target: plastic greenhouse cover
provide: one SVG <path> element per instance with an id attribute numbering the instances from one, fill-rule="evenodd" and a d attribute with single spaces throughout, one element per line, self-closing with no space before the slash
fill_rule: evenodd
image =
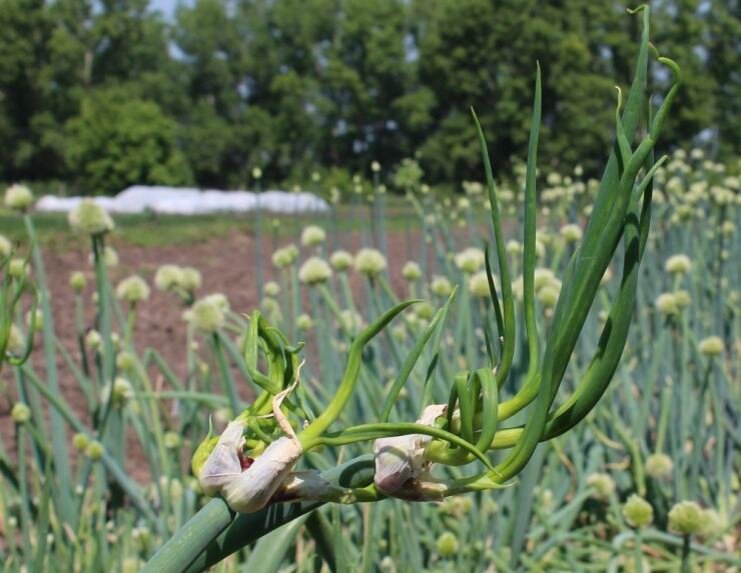
<path id="1" fill-rule="evenodd" d="M 113 197 L 93 197 L 95 201 L 111 213 L 139 213 L 147 211 L 166 214 L 191 215 L 224 212 L 247 212 L 258 208 L 262 210 L 280 213 L 291 213 L 313 211 L 325 211 L 329 208 L 327 202 L 312 193 L 304 192 L 289 192 L 277 190 L 268 190 L 259 193 L 241 190 L 227 191 L 157 186 L 144 186 L 136 185 L 128 188 Z M 36 204 L 36 210 L 45 211 L 68 212 L 84 199 L 81 197 L 62 197 L 45 195 Z"/>

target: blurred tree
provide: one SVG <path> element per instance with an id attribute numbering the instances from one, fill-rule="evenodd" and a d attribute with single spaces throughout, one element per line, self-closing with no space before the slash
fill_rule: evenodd
<path id="1" fill-rule="evenodd" d="M 80 115 L 70 120 L 66 126 L 67 138 L 66 158 L 70 168 L 83 188 L 94 194 L 114 194 L 132 183 L 149 184 L 182 185 L 192 183 L 192 177 L 187 163 L 176 142 L 177 124 L 171 119 L 165 116 L 156 103 L 135 98 L 125 90 L 119 88 L 99 89 L 83 99 Z"/>
<path id="2" fill-rule="evenodd" d="M 338 0 L 314 0 L 309 3 L 302 0 L 240 0 L 237 14 L 241 35 L 247 42 L 246 92 L 248 104 L 268 115 L 270 124 L 270 138 L 260 142 L 261 162 L 267 180 L 280 181 L 290 179 L 299 181 L 307 179 L 322 156 L 321 143 L 322 130 L 326 128 L 322 114 L 324 96 L 322 92 L 323 70 L 327 62 L 327 50 L 332 39 L 339 6 Z"/>
<path id="3" fill-rule="evenodd" d="M 480 178 L 479 158 L 468 109 L 475 107 L 490 138 L 497 171 L 508 172 L 514 158 L 525 157 L 535 63 L 539 60 L 543 73 L 543 123 L 540 157 L 544 171 L 568 172 L 579 163 L 588 175 L 596 174 L 610 141 L 615 84 L 628 85 L 641 19 L 624 16 L 633 1 L 539 0 L 200 0 L 179 4 L 172 23 L 151 10 L 149 0 L 2 0 L 0 6 L 0 179 L 63 180 L 82 184 L 96 179 L 95 190 L 114 191 L 119 175 L 102 185 L 98 180 L 99 164 L 87 165 L 80 143 L 69 139 L 92 130 L 91 118 L 110 116 L 112 94 L 126 94 L 131 106 L 117 100 L 114 107 L 126 113 L 125 133 L 151 135 L 146 126 L 133 126 L 134 119 L 155 119 L 166 128 L 162 140 L 169 163 L 162 170 L 144 169 L 150 181 L 159 170 L 171 181 L 173 164 L 185 163 L 182 179 L 213 187 L 245 186 L 252 166 L 261 166 L 266 184 L 306 181 L 310 173 L 338 167 L 350 173 L 367 173 L 371 161 L 380 161 L 388 178 L 403 156 L 417 159 L 430 184 Z M 670 148 L 700 145 L 722 158 L 741 154 L 741 8 L 738 0 L 663 0 L 655 3 L 652 20 L 657 47 L 680 62 L 686 79 L 677 110 L 668 123 Z M 134 164 L 141 165 L 141 147 L 128 138 Z M 665 84 L 669 76 L 657 65 L 653 81 Z M 121 149 L 112 163 L 122 165 L 128 149 Z"/>
<path id="4" fill-rule="evenodd" d="M 706 5 L 708 24 L 708 35 L 703 45 L 706 49 L 704 61 L 715 82 L 716 91 L 713 95 L 712 102 L 713 120 L 710 128 L 714 130 L 714 145 L 721 154 L 727 157 L 737 157 L 741 155 L 741 0 L 713 0 Z"/>
<path id="5" fill-rule="evenodd" d="M 43 87 L 47 58 L 46 47 L 53 27 L 43 0 L 4 0 L 0 5 L 0 83 L 0 159 L 0 172 L 4 178 L 22 179 L 47 176 L 55 171 L 53 167 L 47 169 L 43 164 L 47 161 L 54 162 L 56 142 L 45 137 L 49 123 L 53 123 Z"/>
<path id="6" fill-rule="evenodd" d="M 541 139 L 541 157 L 555 168 L 567 169 L 579 163 L 593 170 L 608 146 L 614 96 L 610 44 L 606 43 L 606 31 L 612 22 L 625 19 L 616 9 L 614 13 L 587 0 L 569 0 L 549 5 L 533 0 L 438 0 L 423 4 L 429 19 L 419 36 L 420 54 L 420 73 L 423 81 L 438 98 L 434 113 L 437 119 L 421 149 L 421 160 L 434 177 L 457 181 L 477 177 L 479 161 L 467 111 L 470 106 L 475 108 L 492 142 L 491 149 L 498 169 L 506 167 L 512 154 L 521 159 L 526 153 L 535 62 L 539 61 L 543 71 L 543 135 Z"/>
<path id="7" fill-rule="evenodd" d="M 398 0 L 348 0 L 341 3 L 335 33 L 327 52 L 327 63 L 323 74 L 321 88 L 326 97 L 323 111 L 324 127 L 323 140 L 324 160 L 349 167 L 356 171 L 367 170 L 374 159 L 387 166 L 397 162 L 408 146 L 408 141 L 404 134 L 408 125 L 406 111 L 413 104 L 408 94 L 413 78 L 414 66 L 407 47 L 405 2 Z"/>
<path id="8" fill-rule="evenodd" d="M 708 63 L 709 54 L 705 43 L 708 30 L 707 12 L 709 5 L 703 0 L 675 0 L 658 4 L 655 17 L 660 23 L 655 29 L 655 43 L 663 54 L 670 55 L 680 66 L 686 80 L 678 96 L 676 111 L 673 120 L 667 124 L 665 142 L 683 142 L 685 147 L 690 145 L 698 134 L 713 125 L 714 108 L 719 104 L 717 96 L 719 87 L 715 77 L 709 72 Z M 657 83 L 667 86 L 671 83 L 667 73 L 657 77 Z"/>

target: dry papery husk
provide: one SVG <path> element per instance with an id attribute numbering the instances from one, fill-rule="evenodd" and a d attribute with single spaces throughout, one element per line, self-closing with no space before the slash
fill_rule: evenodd
<path id="1" fill-rule="evenodd" d="M 430 463 L 424 459 L 424 451 L 432 440 L 431 436 L 420 434 L 412 434 L 403 436 L 376 439 L 374 443 L 375 469 L 374 483 L 377 489 L 385 495 L 409 501 L 434 501 L 442 499 L 448 487 L 446 483 L 434 480 L 429 473 Z M 440 404 L 427 406 L 418 420 L 418 424 L 432 426 L 437 418 L 445 415 L 448 405 Z"/>
<path id="2" fill-rule="evenodd" d="M 261 455 L 255 459 L 251 466 L 234 479 L 224 485 L 221 492 L 231 509 L 241 513 L 250 513 L 258 511 L 266 506 L 274 495 L 289 477 L 294 466 L 301 456 L 303 449 L 298 441 L 288 437 L 280 437 L 269 445 Z"/>
<path id="3" fill-rule="evenodd" d="M 293 468 L 303 453 L 303 449 L 280 407 L 282 401 L 298 382 L 298 377 L 290 387 L 275 396 L 273 400 L 273 414 L 282 430 L 287 434 L 270 443 L 246 470 L 242 470 L 239 455 L 244 445 L 243 433 L 245 425 L 244 421 L 236 420 L 229 423 L 202 468 L 199 477 L 199 482 L 204 492 L 208 495 L 221 494 L 231 509 L 240 513 L 252 513 L 260 510 L 273 501 L 273 497 L 289 480 Z M 318 484 L 304 485 L 305 491 L 314 491 L 319 488 Z"/>
<path id="4" fill-rule="evenodd" d="M 242 448 L 244 442 L 243 433 L 245 423 L 236 420 L 229 423 L 219 439 L 216 445 L 202 466 L 198 478 L 201 489 L 207 496 L 216 496 L 224 486 L 238 477 L 242 472 L 238 453 Z"/>
<path id="5" fill-rule="evenodd" d="M 274 495 L 288 479 L 293 468 L 303 453 L 300 443 L 292 437 L 281 437 L 267 446 L 263 453 L 257 457 L 249 468 L 242 470 L 238 454 L 242 450 L 244 439 L 242 435 L 244 423 L 240 421 L 232 421 L 228 425 L 201 469 L 199 477 L 199 484 L 206 495 L 222 495 L 232 510 L 242 513 L 250 513 L 258 511 L 266 506 Z"/>

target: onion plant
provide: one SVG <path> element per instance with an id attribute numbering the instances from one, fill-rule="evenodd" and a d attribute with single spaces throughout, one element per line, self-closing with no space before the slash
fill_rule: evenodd
<path id="1" fill-rule="evenodd" d="M 6 192 L 5 203 L 20 223 L 12 242 L 0 236 L 0 368 L 13 431 L 0 438 L 0 555 L 8 571 L 66 569 L 85 571 L 278 571 L 288 562 L 294 571 L 489 570 L 666 570 L 741 567 L 733 548 L 738 530 L 738 363 L 733 353 L 741 336 L 739 279 L 739 165 L 715 163 L 700 148 L 654 159 L 654 150 L 682 79 L 674 62 L 658 55 L 649 42 L 648 8 L 641 8 L 643 25 L 633 83 L 624 95 L 617 90 L 615 141 L 601 180 L 588 179 L 579 166 L 561 173 L 537 164 L 541 109 L 540 69 L 536 68 L 527 160 L 495 184 L 483 129 L 472 112 L 471 138 L 481 146 L 482 182 L 468 181 L 457 199 L 426 185 L 419 164 L 407 160 L 389 174 L 371 163 L 372 188 L 358 174 L 347 206 L 334 191 L 329 242 L 322 213 L 306 223 L 299 246 L 285 243 L 279 224 L 271 223 L 271 259 L 263 268 L 258 309 L 242 309 L 212 289 L 214 278 L 164 260 L 157 271 L 112 266 L 116 231 L 110 217 L 93 202 L 84 202 L 70 215 L 70 225 L 91 250 L 90 266 L 73 269 L 68 286 L 46 276 L 30 191 L 16 184 Z M 160 303 L 182 315 L 185 346 L 176 364 L 141 339 L 142 317 Z M 356 243 L 339 233 L 339 218 L 367 213 L 374 219 Z M 649 70 L 664 65 L 672 85 L 653 104 L 648 97 Z M 71 288 L 73 321 L 52 313 L 52 297 Z M 386 246 L 384 229 L 407 237 L 407 250 Z M 381 193 L 385 183 L 405 194 L 399 198 Z M 390 213 L 407 212 L 402 228 Z M 149 280 L 162 294 L 150 301 Z M 363 209 L 368 188 L 376 195 Z"/>
<path id="2" fill-rule="evenodd" d="M 502 229 L 500 208 L 483 130 L 473 114 L 485 171 L 501 294 L 496 287 L 490 256 L 486 256 L 486 273 L 495 322 L 486 326 L 487 361 L 453 374 L 446 404 L 425 405 L 418 422 L 390 421 L 391 410 L 412 368 L 442 325 L 452 296 L 422 334 L 400 370 L 378 420 L 345 427 L 338 423 L 358 384 L 364 348 L 415 300 L 401 302 L 382 315 L 352 340 L 339 387 L 317 415 L 309 414 L 317 408 L 301 391 L 301 346 L 291 344 L 285 335 L 258 314 L 251 316 L 243 347 L 250 378 L 261 390 L 254 402 L 229 424 L 221 436 L 207 436 L 193 456 L 193 470 L 206 494 L 217 496 L 161 549 L 146 567 L 153 571 L 183 570 L 204 552 L 210 565 L 235 549 L 234 543 L 210 545 L 225 528 L 228 539 L 246 523 L 263 523 L 262 533 L 326 501 L 347 504 L 378 501 L 389 496 L 408 501 L 440 500 L 448 496 L 510 486 L 532 458 L 539 442 L 562 435 L 587 416 L 607 389 L 622 355 L 633 315 L 640 264 L 645 249 L 650 223 L 653 177 L 666 158 L 654 160 L 653 151 L 681 83 L 680 69 L 673 61 L 657 54 L 658 61 L 666 66 L 675 80 L 655 113 L 645 114 L 649 52 L 649 9 L 643 8 L 643 32 L 634 79 L 624 108 L 619 88 L 615 117 L 616 140 L 599 187 L 583 239 L 571 257 L 541 349 L 535 306 L 536 224 L 536 162 L 541 110 L 540 69 L 537 73 L 526 177 L 523 252 L 523 293 L 528 369 L 516 394 L 500 402 L 500 389 L 510 382 L 517 332 L 513 289 Z M 552 407 L 603 276 L 622 241 L 622 276 L 595 353 L 575 388 L 559 407 Z M 332 481 L 333 471 L 293 471 L 300 459 L 316 450 L 375 440 L 375 474 L 365 476 L 366 458 L 360 457 L 344 466 L 337 481 Z M 432 466 L 462 466 L 478 459 L 482 469 L 473 474 L 448 480 L 432 475 Z M 504 423 L 530 405 L 525 424 L 511 427 Z M 495 465 L 487 454 L 489 450 L 510 449 Z M 263 352 L 267 372 L 258 370 L 258 352 Z M 299 502 L 297 511 L 278 507 L 287 502 Z M 233 520 L 233 512 L 247 515 Z M 260 536 L 259 530 L 243 542 Z"/>

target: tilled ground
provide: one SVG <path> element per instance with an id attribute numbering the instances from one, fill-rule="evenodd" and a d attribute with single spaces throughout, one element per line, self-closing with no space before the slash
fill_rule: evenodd
<path id="1" fill-rule="evenodd" d="M 114 286 L 120 279 L 137 272 L 151 284 L 156 268 L 165 263 L 194 266 L 204 274 L 200 295 L 217 292 L 226 294 L 233 310 L 239 313 L 250 313 L 257 305 L 257 281 L 255 273 L 254 238 L 245 233 L 233 232 L 227 235 L 195 244 L 142 247 L 114 243 L 119 256 L 119 265 L 109 270 Z M 89 279 L 85 296 L 87 301 L 86 326 L 91 328 L 93 319 L 90 301 L 94 287 L 88 251 L 81 248 L 63 250 L 52 248 L 45 249 L 44 256 L 48 284 L 50 288 L 57 336 L 78 365 L 80 358 L 74 322 L 74 294 L 68 283 L 71 271 L 82 270 Z M 149 348 L 156 348 L 177 375 L 182 378 L 185 374 L 186 335 L 182 317 L 183 309 L 173 295 L 158 291 L 153 287 L 150 299 L 139 307 L 134 340 L 139 351 Z M 398 293 L 405 293 L 400 270 L 411 252 L 418 252 L 420 237 L 418 232 L 400 231 L 387 234 L 391 284 Z M 10 369 L 5 367 L 1 381 L 4 388 L 0 396 L 0 434 L 10 455 L 14 458 L 14 426 L 9 413 L 16 396 L 15 383 Z M 85 422 L 89 422 L 82 392 L 70 370 L 58 353 L 59 380 L 63 395 L 77 415 Z M 126 460 L 126 470 L 142 482 L 148 478 L 146 463 L 136 441 L 132 438 Z M 269 239 L 264 239 L 262 260 L 263 276 L 269 278 L 275 275 L 270 260 L 273 244 Z M 343 248 L 354 252 L 362 245 L 359 233 L 343 235 L 339 240 Z M 44 365 L 40 341 L 38 339 L 31 361 L 39 374 L 44 375 Z M 362 288 L 361 277 L 351 272 L 351 284 L 354 290 Z"/>

